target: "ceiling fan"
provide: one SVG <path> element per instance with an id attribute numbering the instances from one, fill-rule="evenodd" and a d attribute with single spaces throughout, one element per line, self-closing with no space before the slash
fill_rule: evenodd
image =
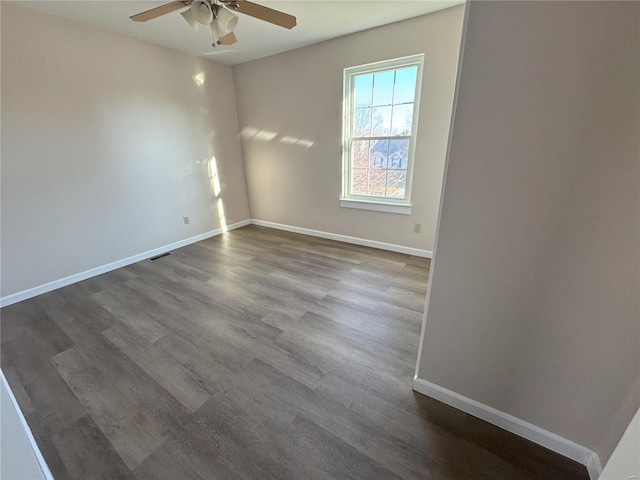
<path id="1" fill-rule="evenodd" d="M 177 0 L 137 14 L 130 17 L 131 20 L 138 22 L 145 22 L 180 9 L 190 7 L 181 13 L 184 19 L 197 31 L 198 25 L 206 25 L 210 28 L 213 39 L 212 46 L 221 45 L 232 45 L 238 41 L 233 31 L 238 22 L 238 18 L 231 10 L 242 13 L 267 22 L 289 29 L 296 27 L 296 17 L 252 2 L 248 0 Z"/>

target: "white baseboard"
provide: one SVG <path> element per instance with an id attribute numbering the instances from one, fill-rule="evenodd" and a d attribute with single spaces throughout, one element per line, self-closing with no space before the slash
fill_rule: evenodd
<path id="1" fill-rule="evenodd" d="M 588 448 L 508 414 L 476 401 L 423 379 L 416 377 L 413 384 L 413 389 L 417 392 L 421 393 L 513 433 L 584 465 L 587 469 L 591 480 L 597 480 L 601 474 L 602 469 L 598 455 Z"/>
<path id="2" fill-rule="evenodd" d="M 420 249 L 366 239 L 304 228 L 281 224 L 262 220 L 252 219 L 250 223 L 260 226 L 276 229 L 312 236 L 353 244 L 375 248 L 426 258 L 432 258 L 432 251 Z"/>
<path id="3" fill-rule="evenodd" d="M 149 258 L 223 233 L 223 229 L 217 229 L 160 247 L 117 261 L 75 274 L 15 293 L 0 298 L 0 307 L 7 306 L 81 281 Z M 360 238 L 280 224 L 254 219 L 241 221 L 228 226 L 225 231 L 230 231 L 251 224 L 344 242 L 428 258 L 432 257 L 432 251 L 381 242 Z"/>
<path id="4" fill-rule="evenodd" d="M 251 220 L 248 219 L 228 226 L 224 230 L 220 228 L 160 247 L 120 260 L 56 280 L 0 298 L 0 307 L 6 306 L 55 290 L 89 278 L 109 272 L 152 257 L 164 253 L 216 236 L 224 232 L 236 229 L 250 224 Z"/>
<path id="5" fill-rule="evenodd" d="M 42 472 L 42 478 L 46 480 L 55 480 L 36 442 L 25 418 L 11 389 L 2 370 L 0 368 L 0 383 L 2 384 L 0 388 L 4 388 L 8 393 L 10 401 L 10 405 L 2 405 L 2 410 L 7 409 L 7 412 L 3 412 L 2 416 L 14 414 L 18 417 L 18 422 L 22 428 L 23 432 L 14 432 L 15 436 L 25 436 L 32 450 L 39 467 Z M 35 465 L 29 459 L 28 453 L 23 451 L 29 448 L 24 444 L 24 448 L 20 446 L 20 457 L 23 462 L 29 460 L 29 465 L 33 465 L 35 471 Z M 12 408 L 15 412 L 8 410 Z M 19 445 L 23 445 L 22 441 Z"/>
<path id="6" fill-rule="evenodd" d="M 590 458 L 587 461 L 586 465 L 590 480 L 597 480 L 601 477 L 603 470 L 600 460 L 599 456 L 595 452 L 591 452 Z"/>

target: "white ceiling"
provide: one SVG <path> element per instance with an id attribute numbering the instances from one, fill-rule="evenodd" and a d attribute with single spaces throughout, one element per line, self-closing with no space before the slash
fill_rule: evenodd
<path id="1" fill-rule="evenodd" d="M 47 0 L 15 2 L 27 7 L 74 20 L 106 28 L 153 43 L 207 58 L 230 65 L 241 63 L 345 35 L 463 4 L 465 0 L 349 0 L 295 0 L 283 1 L 255 0 L 261 4 L 297 16 L 297 26 L 290 31 L 239 13 L 240 20 L 235 30 L 239 42 L 232 46 L 211 48 L 210 32 L 204 27 L 195 33 L 177 11 L 145 23 L 139 23 L 129 20 L 129 16 L 169 2 L 157 1 L 118 1 L 84 0 L 68 1 Z"/>

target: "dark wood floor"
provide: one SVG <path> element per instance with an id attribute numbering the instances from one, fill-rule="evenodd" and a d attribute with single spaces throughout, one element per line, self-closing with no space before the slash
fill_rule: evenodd
<path id="1" fill-rule="evenodd" d="M 146 261 L 1 309 L 2 367 L 42 451 L 56 479 L 332 479 L 587 479 L 584 467 L 411 390 L 430 263 L 426 259 L 250 226 L 177 250 L 170 256 L 154 261 Z"/>

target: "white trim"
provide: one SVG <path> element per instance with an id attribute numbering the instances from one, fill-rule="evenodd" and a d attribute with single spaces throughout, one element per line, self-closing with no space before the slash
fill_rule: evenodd
<path id="1" fill-rule="evenodd" d="M 591 452 L 591 456 L 587 461 L 586 466 L 590 480 L 597 480 L 601 477 L 603 470 L 600 460 L 599 456 L 595 452 Z"/>
<path id="2" fill-rule="evenodd" d="M 15 410 L 35 456 L 42 471 L 43 475 L 46 480 L 55 480 L 45 460 L 44 459 L 27 422 L 10 387 L 2 370 L 0 368 L 0 380 L 2 384 L 7 391 L 11 401 L 12 406 Z"/>
<path id="3" fill-rule="evenodd" d="M 586 466 L 591 480 L 597 480 L 602 471 L 598 455 L 588 448 L 513 416 L 481 403 L 423 379 L 415 377 L 412 390 L 428 396 L 490 423 L 571 459 Z"/>
<path id="4" fill-rule="evenodd" d="M 43 294 L 116 269 L 124 267 L 163 253 L 210 238 L 224 232 L 236 229 L 250 224 L 251 220 L 247 219 L 222 228 L 217 229 L 163 246 L 120 260 L 56 280 L 0 298 L 0 307 L 6 306 Z"/>
<path id="5" fill-rule="evenodd" d="M 340 198 L 340 206 L 342 207 L 376 211 L 399 214 L 405 214 L 407 215 L 411 214 L 412 208 L 411 204 L 401 204 L 383 203 L 372 201 L 358 200 L 354 199 Z"/>
<path id="6" fill-rule="evenodd" d="M 410 204 L 412 196 L 412 187 L 415 153 L 420 111 L 424 62 L 424 53 L 385 60 L 357 66 L 343 68 L 342 144 L 342 191 L 341 198 L 351 200 L 367 200 L 366 196 L 355 195 L 350 193 L 351 165 L 351 141 L 357 137 L 352 137 L 352 113 L 354 109 L 352 94 L 353 88 L 353 79 L 357 75 L 373 73 L 380 71 L 393 70 L 411 66 L 417 67 L 413 107 L 411 135 L 395 136 L 391 135 L 380 137 L 389 139 L 400 138 L 409 139 L 409 148 L 407 162 L 405 193 L 403 200 L 406 204 Z M 379 197 L 380 203 L 385 202 L 397 204 L 399 199 L 389 199 L 385 197 Z M 362 138 L 376 138 L 371 136 Z"/>
<path id="7" fill-rule="evenodd" d="M 392 251 L 425 258 L 431 258 L 432 251 L 371 240 L 355 237 L 321 231 L 281 224 L 260 220 L 252 219 L 250 223 L 260 226 L 276 229 L 312 236 L 333 240 L 385 250 Z"/>
<path id="8" fill-rule="evenodd" d="M 428 258 L 432 257 L 431 251 L 365 239 L 281 224 L 253 219 L 247 219 L 228 226 L 224 229 L 220 228 L 154 249 L 120 260 L 56 280 L 0 298 L 0 308 L 70 285 L 149 258 L 210 238 L 226 231 L 233 230 L 251 224 L 338 241 Z"/>

